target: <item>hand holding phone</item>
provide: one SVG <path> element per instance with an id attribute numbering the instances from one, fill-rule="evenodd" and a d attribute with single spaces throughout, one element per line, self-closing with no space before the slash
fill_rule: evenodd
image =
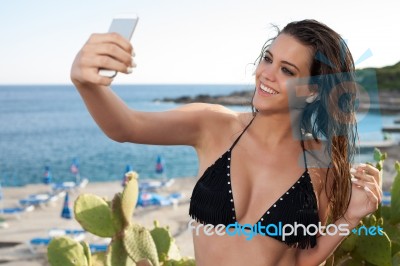
<path id="1" fill-rule="evenodd" d="M 130 15 L 121 15 L 114 17 L 109 29 L 108 33 L 114 32 L 119 34 L 125 38 L 129 40 L 131 40 L 132 36 L 137 24 L 138 20 L 139 19 L 137 15 L 133 14 L 128 14 Z M 116 76 L 118 71 L 106 69 L 99 69 L 99 74 L 102 76 L 112 78 Z"/>

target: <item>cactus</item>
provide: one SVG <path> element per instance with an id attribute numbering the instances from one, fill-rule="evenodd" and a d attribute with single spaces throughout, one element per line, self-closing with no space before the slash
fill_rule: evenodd
<path id="1" fill-rule="evenodd" d="M 123 228 L 125 223 L 123 222 L 125 221 L 123 217 L 122 210 L 122 193 L 116 193 L 111 203 L 112 213 L 112 219 L 114 227 L 116 231 L 117 232 L 121 232 Z"/>
<path id="2" fill-rule="evenodd" d="M 363 235 L 363 234 L 359 236 L 359 240 L 357 243 L 357 247 L 356 252 L 361 256 L 367 261 L 375 265 L 384 266 L 391 266 L 391 249 L 390 240 L 387 235 L 383 231 L 383 235 Z"/>
<path id="3" fill-rule="evenodd" d="M 92 264 L 88 266 L 104 266 L 106 263 L 107 257 L 105 252 L 98 252 L 94 254 L 92 254 L 91 258 L 91 262 Z"/>
<path id="4" fill-rule="evenodd" d="M 134 260 L 129 256 L 124 247 L 122 239 L 116 238 L 115 240 L 114 238 L 110 244 L 109 249 L 107 252 L 107 261 L 106 265 L 108 266 L 117 265 L 134 266 L 136 265 Z"/>
<path id="5" fill-rule="evenodd" d="M 92 265 L 92 261 L 90 249 L 89 244 L 83 241 L 81 241 L 80 244 L 82 245 L 85 256 L 87 260 L 87 265 Z"/>
<path id="6" fill-rule="evenodd" d="M 139 261 L 146 258 L 150 260 L 153 266 L 159 266 L 159 261 L 156 246 L 152 237 L 149 231 L 145 228 L 137 224 L 133 224 L 125 229 L 124 234 L 123 241 L 126 251 L 129 255 L 134 261 Z"/>
<path id="7" fill-rule="evenodd" d="M 127 173 L 126 172 L 126 177 L 127 175 L 128 179 L 126 186 L 122 194 L 121 203 L 122 212 L 124 219 L 126 225 L 129 225 L 135 208 L 137 203 L 139 191 L 138 193 L 138 181 L 137 183 L 138 174 L 132 171 Z"/>
<path id="8" fill-rule="evenodd" d="M 74 211 L 76 219 L 82 226 L 85 230 L 90 232 L 101 237 L 112 237 L 116 233 L 114 228 L 112 225 L 112 214 L 111 210 L 109 206 L 105 200 L 95 195 L 84 194 L 79 196 L 75 202 L 74 207 Z"/>
<path id="9" fill-rule="evenodd" d="M 147 229 L 140 225 L 132 222 L 133 213 L 137 202 L 138 194 L 138 184 L 137 180 L 138 176 L 136 172 L 128 172 L 128 181 L 122 193 L 117 193 L 111 202 L 109 202 L 95 195 L 84 194 L 79 196 L 75 202 L 74 207 L 75 217 L 84 229 L 96 235 L 103 237 L 111 237 L 112 239 L 106 252 L 91 254 L 88 244 L 84 242 L 80 243 L 67 237 L 55 238 L 52 240 L 48 248 L 48 256 L 50 264 L 54 266 L 63 265 L 67 265 L 98 266 L 102 265 L 119 266 L 156 266 L 160 265 L 179 266 L 190 266 L 196 264 L 192 258 L 181 258 L 178 248 L 167 227 L 161 227 L 155 221 L 155 227 L 151 232 Z"/>
<path id="10" fill-rule="evenodd" d="M 397 172 L 397 175 L 394 180 L 391 190 L 392 199 L 391 202 L 391 223 L 393 224 L 400 223 L 400 163 L 396 161 L 395 168 Z"/>
<path id="11" fill-rule="evenodd" d="M 160 261 L 164 262 L 168 260 L 181 260 L 181 256 L 180 255 L 179 250 L 176 245 L 174 240 L 171 235 L 168 227 L 160 227 L 158 221 L 154 221 L 154 227 L 150 232 L 156 244 L 157 250 L 158 255 L 160 259 Z"/>
<path id="12" fill-rule="evenodd" d="M 86 258 L 84 247 L 78 242 L 68 237 L 56 237 L 49 243 L 48 248 L 48 260 L 51 265 L 55 265 L 72 266 L 76 265 L 85 266 L 89 266 L 87 256 Z"/>
<path id="13" fill-rule="evenodd" d="M 344 265 L 348 266 L 355 265 L 376 265 L 380 266 L 391 265 L 400 265 L 400 162 L 395 162 L 395 169 L 397 173 L 391 189 L 391 206 L 380 206 L 376 212 L 366 217 L 362 221 L 362 225 L 367 227 L 376 226 L 383 228 L 382 234 L 370 235 L 362 234 L 358 235 L 354 234 L 349 235 L 341 244 L 334 253 L 332 257 L 328 259 L 327 265 Z M 377 148 L 374 152 L 374 158 L 377 162 L 375 166 L 378 170 L 383 170 L 383 163 L 387 156 L 386 154 L 382 154 Z"/>

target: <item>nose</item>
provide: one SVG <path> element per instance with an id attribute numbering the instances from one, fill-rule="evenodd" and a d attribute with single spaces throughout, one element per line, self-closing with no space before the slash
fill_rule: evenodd
<path id="1" fill-rule="evenodd" d="M 277 70 L 275 68 L 273 64 L 267 64 L 267 63 L 262 61 L 258 66 L 256 71 L 258 75 L 256 76 L 260 76 L 261 79 L 265 79 L 271 82 L 274 82 L 276 79 Z"/>

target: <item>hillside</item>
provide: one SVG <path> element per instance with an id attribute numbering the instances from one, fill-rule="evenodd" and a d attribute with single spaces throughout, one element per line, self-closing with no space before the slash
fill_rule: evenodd
<path id="1" fill-rule="evenodd" d="M 375 79 L 377 79 L 377 85 L 379 90 L 400 90 L 400 62 L 399 62 L 391 66 L 387 66 L 380 68 L 366 68 L 357 70 L 357 78 L 358 82 L 368 90 L 372 89 L 376 83 Z"/>

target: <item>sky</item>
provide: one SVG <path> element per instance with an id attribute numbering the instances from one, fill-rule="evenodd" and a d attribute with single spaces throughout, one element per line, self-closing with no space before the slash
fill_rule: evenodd
<path id="1" fill-rule="evenodd" d="M 363 62 L 357 63 L 356 68 L 392 65 L 400 61 L 398 9 L 395 0 L 385 1 L 354 1 L 346 0 L 324 1 L 302 1 L 294 0 L 280 1 L 258 0 L 124 0 L 65 0 L 61 1 L 39 0 L 4 0 L 0 10 L 0 84 L 70 84 L 70 68 L 76 55 L 92 33 L 106 32 L 114 16 L 123 13 L 136 13 L 140 18 L 131 42 L 135 50 L 137 67 L 131 75 L 120 74 L 115 78 L 114 83 L 121 84 L 162 84 L 166 83 L 213 84 L 247 83 L 252 81 L 252 64 L 257 57 L 264 42 L 275 33 L 271 25 L 275 24 L 281 28 L 291 21 L 309 18 L 318 20 L 326 24 L 342 35 L 347 42 L 356 62 L 361 58 Z M 362 56 L 370 52 L 371 57 Z"/>

